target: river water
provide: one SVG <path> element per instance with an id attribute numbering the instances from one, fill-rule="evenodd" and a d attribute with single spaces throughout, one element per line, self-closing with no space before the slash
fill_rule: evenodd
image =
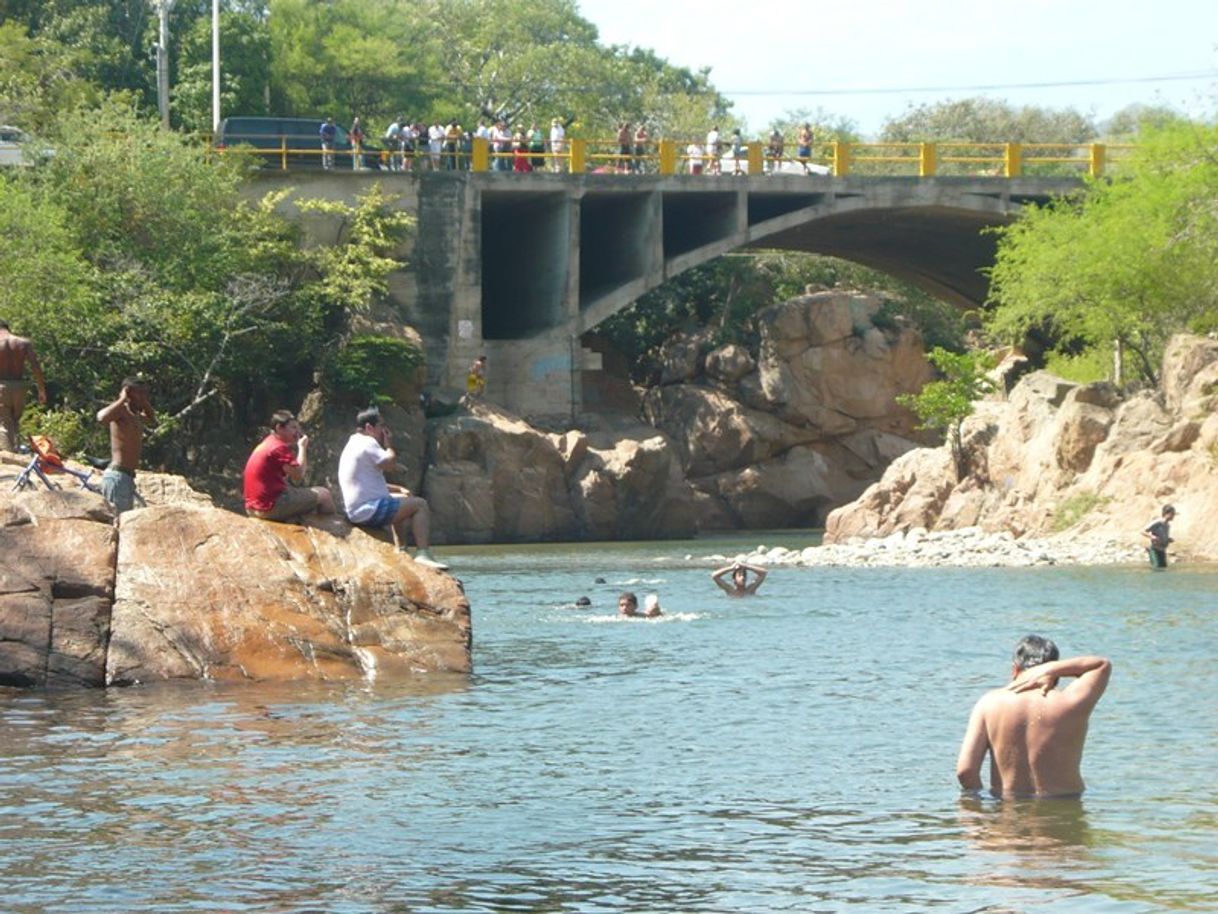
<path id="1" fill-rule="evenodd" d="M 446 550 L 474 605 L 475 674 L 402 684 L 285 686 L 188 684 L 70 694 L 0 693 L 0 910 L 12 912 L 952 912 L 1218 911 L 1217 568 L 776 569 L 752 599 L 731 600 L 712 588 L 706 563 L 686 558 L 745 544 L 688 543 Z M 1112 683 L 1094 715 L 1083 771 L 1090 787 L 1082 801 L 1007 802 L 962 799 L 953 779 L 955 756 L 972 701 L 1007 677 L 1013 642 L 1030 631 L 1048 634 L 1066 654 L 1103 653 L 1115 661 Z M 619 620 L 614 601 L 622 589 L 660 593 L 667 616 L 658 620 Z"/>

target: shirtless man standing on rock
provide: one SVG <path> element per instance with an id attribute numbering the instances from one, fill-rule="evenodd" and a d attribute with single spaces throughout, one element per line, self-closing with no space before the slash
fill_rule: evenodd
<path id="1" fill-rule="evenodd" d="M 98 412 L 96 417 L 100 423 L 109 425 L 111 449 L 110 462 L 102 477 L 102 493 L 106 501 L 113 506 L 117 515 L 133 508 L 135 493 L 134 478 L 139 465 L 142 451 L 142 437 L 145 426 L 156 427 L 155 413 L 149 401 L 146 385 L 139 378 L 128 378 L 123 381 L 119 398 Z"/>
<path id="2" fill-rule="evenodd" d="M 986 754 L 990 755 L 990 790 L 997 797 L 1064 797 L 1081 795 L 1085 787 L 1080 768 L 1090 714 L 1107 687 L 1112 667 L 1106 657 L 1084 656 L 1061 660 L 1053 641 L 1031 634 L 1020 641 L 1015 650 L 1011 683 L 984 695 L 974 706 L 957 762 L 957 778 L 965 790 L 980 790 L 983 786 L 980 770 Z M 1060 678 L 1075 677 L 1075 682 L 1060 691 L 1055 688 Z"/>
<path id="3" fill-rule="evenodd" d="M 31 342 L 27 339 L 12 334 L 6 321 L 0 320 L 0 450 L 16 451 L 20 442 L 19 422 L 24 409 L 28 384 L 24 379 L 24 371 L 27 361 L 37 387 L 39 404 L 45 404 L 47 399 L 42 369 Z"/>

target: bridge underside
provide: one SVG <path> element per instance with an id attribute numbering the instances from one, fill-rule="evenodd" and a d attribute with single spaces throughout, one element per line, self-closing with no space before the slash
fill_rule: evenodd
<path id="1" fill-rule="evenodd" d="M 884 272 L 964 309 L 983 305 L 988 295 L 989 280 L 983 271 L 993 265 L 998 240 L 984 229 L 1010 220 L 970 211 L 928 207 L 861 211 L 838 215 L 829 215 L 771 235 L 751 246 L 807 252 L 841 258 Z"/>
<path id="2" fill-rule="evenodd" d="M 686 270 L 732 251 L 750 247 L 788 249 L 839 257 L 888 273 L 962 308 L 979 308 L 988 296 L 986 269 L 993 264 L 997 239 L 984 229 L 1011 221 L 1023 205 L 1041 202 L 1079 186 L 1075 180 L 776 177 L 737 178 L 588 176 L 577 181 L 559 175 L 426 175 L 420 185 L 419 274 L 421 312 L 448 323 L 442 337 L 430 333 L 428 349 L 433 382 L 459 386 L 471 358 L 485 352 L 492 362 L 488 396 L 526 415 L 570 414 L 580 410 L 581 373 L 600 369 L 600 355 L 581 349 L 579 338 L 606 318 Z"/>

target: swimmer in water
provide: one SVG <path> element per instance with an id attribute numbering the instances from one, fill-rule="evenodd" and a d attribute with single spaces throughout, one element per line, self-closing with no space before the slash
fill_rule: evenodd
<path id="1" fill-rule="evenodd" d="M 755 594 L 758 589 L 766 578 L 767 572 L 761 567 L 741 562 L 736 562 L 713 572 L 712 579 L 717 586 L 730 596 L 739 597 Z M 749 571 L 755 575 L 752 581 L 748 580 Z M 732 575 L 730 583 L 724 579 L 728 574 Z"/>

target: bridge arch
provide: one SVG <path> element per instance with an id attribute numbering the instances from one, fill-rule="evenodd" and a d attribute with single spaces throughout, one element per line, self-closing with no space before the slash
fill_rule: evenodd
<path id="1" fill-rule="evenodd" d="M 993 263 L 996 241 L 986 228 L 1007 223 L 1023 208 L 1079 188 L 1081 181 L 1071 178 L 796 176 L 743 177 L 471 174 L 425 175 L 420 184 L 420 247 L 447 251 L 451 256 L 419 260 L 420 305 L 435 318 L 448 317 L 442 354 L 428 342 L 435 381 L 459 386 L 466 365 L 476 354 L 487 353 L 494 367 L 488 394 L 518 412 L 531 415 L 569 414 L 580 410 L 578 373 L 599 368 L 599 356 L 579 347 L 580 336 L 645 293 L 693 267 L 740 248 L 780 248 L 836 256 L 889 273 L 961 307 L 976 307 L 986 299 L 988 282 L 982 270 Z M 430 270 L 433 261 L 449 271 L 447 277 Z"/>

